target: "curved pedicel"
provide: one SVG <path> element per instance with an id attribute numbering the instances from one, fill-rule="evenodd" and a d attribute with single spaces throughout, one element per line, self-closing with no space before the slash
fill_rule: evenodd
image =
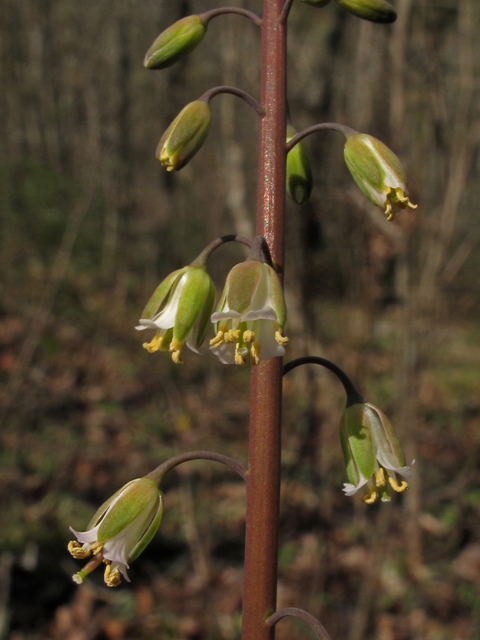
<path id="1" fill-rule="evenodd" d="M 289 616 L 298 618 L 302 620 L 307 624 L 320 640 L 331 640 L 331 638 L 326 630 L 320 622 L 312 615 L 301 609 L 292 607 L 279 610 L 269 617 L 265 622 L 266 625 L 270 627 L 274 626 L 278 621 L 285 617 Z"/>

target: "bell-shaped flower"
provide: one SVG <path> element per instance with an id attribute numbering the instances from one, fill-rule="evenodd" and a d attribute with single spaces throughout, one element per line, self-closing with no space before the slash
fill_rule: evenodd
<path id="1" fill-rule="evenodd" d="M 156 149 L 156 156 L 168 171 L 177 171 L 187 164 L 194 155 L 199 151 L 207 136 L 210 124 L 211 116 L 210 108 L 206 101 L 199 99 L 186 105 L 169 126 L 163 135 Z"/>
<path id="2" fill-rule="evenodd" d="M 212 311 L 215 303 L 215 287 L 204 266 L 194 266 L 190 265 L 172 273 L 159 285 L 144 309 L 137 330 L 154 329 L 156 334 L 151 341 L 143 344 L 144 348 L 151 353 L 161 350 L 170 351 L 173 362 L 181 363 L 181 352 L 184 342 L 193 351 L 197 353 L 204 340 Z"/>
<path id="3" fill-rule="evenodd" d="M 387 24 L 395 22 L 397 18 L 397 14 L 394 8 L 385 0 L 336 0 L 339 5 L 350 13 L 360 18 L 373 22 Z"/>
<path id="4" fill-rule="evenodd" d="M 149 69 L 162 69 L 170 66 L 185 57 L 194 50 L 203 39 L 206 32 L 206 25 L 204 20 L 198 15 L 190 15 L 178 21 L 169 27 L 159 35 L 149 49 L 144 60 L 144 66 Z"/>
<path id="5" fill-rule="evenodd" d="M 374 503 L 379 495 L 382 501 L 390 501 L 387 489 L 387 482 L 395 492 L 404 492 L 409 487 L 406 480 L 398 480 L 397 474 L 405 478 L 411 477 L 411 465 L 407 466 L 398 438 L 388 418 L 377 408 L 369 403 L 355 403 L 345 409 L 340 426 L 340 436 L 348 477 L 351 483 L 345 483 L 343 490 L 347 496 L 353 495 L 365 485 L 368 492 L 361 498 L 368 504 Z"/>
<path id="6" fill-rule="evenodd" d="M 216 312 L 212 314 L 211 319 L 215 326 L 216 336 L 210 342 L 212 352 L 225 364 L 245 364 L 250 353 L 252 365 L 277 356 L 283 356 L 285 352 L 284 346 L 289 340 L 282 334 L 286 318 L 286 308 L 282 286 L 274 269 L 269 265 L 257 260 L 248 260 L 235 266 L 228 275 L 223 293 Z"/>
<path id="7" fill-rule="evenodd" d="M 154 480 L 144 477 L 129 482 L 104 503 L 95 514 L 85 532 L 78 532 L 71 529 L 77 540 L 69 542 L 68 549 L 74 558 L 83 559 L 93 554 L 93 557 L 82 570 L 72 576 L 76 584 L 81 584 L 86 576 L 102 562 L 106 564 L 104 579 L 108 586 L 112 587 L 120 585 L 120 573 L 129 582 L 127 571 L 130 562 L 137 558 L 154 537 L 161 520 L 163 509 L 163 496 Z"/>
<path id="8" fill-rule="evenodd" d="M 286 187 L 288 195 L 299 205 L 303 204 L 309 200 L 312 188 L 312 172 L 309 158 L 303 141 L 299 141 L 287 154 L 286 167 Z M 297 132 L 291 125 L 287 125 L 287 143 L 295 136 Z"/>
<path id="9" fill-rule="evenodd" d="M 383 208 L 389 220 L 393 220 L 396 212 L 406 207 L 416 209 L 418 205 L 413 205 L 409 200 L 404 171 L 399 159 L 387 146 L 377 139 L 366 134 L 356 133 L 347 138 L 344 150 L 345 161 L 355 181 L 362 192 L 376 205 Z"/>

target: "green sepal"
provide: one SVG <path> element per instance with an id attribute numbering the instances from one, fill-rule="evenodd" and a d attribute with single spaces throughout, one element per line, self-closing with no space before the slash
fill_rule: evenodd
<path id="1" fill-rule="evenodd" d="M 309 200 L 313 184 L 312 172 L 310 163 L 304 143 L 300 141 L 287 153 L 286 168 L 286 187 L 288 195 L 299 205 L 303 204 Z M 287 125 L 287 144 L 296 134 L 295 130 L 291 125 Z"/>
<path id="2" fill-rule="evenodd" d="M 117 499 L 117 501 L 104 517 L 101 521 L 97 536 L 99 543 L 113 538 L 122 531 L 141 514 L 144 509 L 151 507 L 155 504 L 158 499 L 159 491 L 156 483 L 147 478 L 139 478 L 129 483 L 123 489 Z"/>
<path id="3" fill-rule="evenodd" d="M 374 414 L 371 419 L 372 425 L 372 431 L 377 450 L 377 458 L 381 458 L 384 463 L 388 463 L 387 468 L 396 469 L 406 466 L 406 462 L 399 438 L 390 421 L 384 413 L 376 407 L 366 402 L 366 411 L 370 411 Z"/>
<path id="4" fill-rule="evenodd" d="M 345 414 L 343 414 L 340 425 L 340 436 L 341 446 L 344 457 L 346 468 L 348 478 L 353 485 L 357 486 L 360 479 L 360 475 L 355 463 L 349 444 L 348 439 L 345 428 Z"/>
<path id="5" fill-rule="evenodd" d="M 203 308 L 197 321 L 198 323 L 198 329 L 194 346 L 198 348 L 203 344 L 208 328 L 210 324 L 210 320 L 215 304 L 216 291 L 214 283 L 210 280 L 209 288 Z"/>
<path id="6" fill-rule="evenodd" d="M 156 512 L 152 521 L 142 537 L 129 554 L 129 560 L 134 561 L 140 555 L 156 534 L 162 518 L 164 501 L 163 498 L 163 494 L 159 491 L 159 503 Z"/>
<path id="7" fill-rule="evenodd" d="M 268 269 L 269 289 L 274 302 L 274 311 L 276 312 L 280 329 L 283 330 L 287 316 L 287 311 L 283 288 L 279 278 L 274 269 L 267 265 L 262 267 Z"/>
<path id="8" fill-rule="evenodd" d="M 336 0 L 341 7 L 360 18 L 373 22 L 387 24 L 395 22 L 397 18 L 397 14 L 394 8 L 385 0 Z"/>
<path id="9" fill-rule="evenodd" d="M 361 403 L 350 405 L 344 412 L 344 425 L 345 433 L 350 451 L 358 471 L 366 478 L 371 477 L 375 470 L 376 454 L 376 450 L 371 428 L 371 423 L 368 414 L 365 409 L 365 404 Z"/>
<path id="10" fill-rule="evenodd" d="M 202 312 L 206 301 L 210 295 L 211 278 L 204 268 L 187 267 L 185 273 L 186 277 L 186 281 L 182 289 L 175 318 L 174 329 L 173 335 L 180 343 L 184 342 L 191 330 L 195 322 Z"/>
<path id="11" fill-rule="evenodd" d="M 144 60 L 144 66 L 149 69 L 162 69 L 172 65 L 192 52 L 204 38 L 206 31 L 206 26 L 198 15 L 190 15 L 178 21 L 169 27 L 159 35 L 149 49 Z"/>
<path id="12" fill-rule="evenodd" d="M 122 487 L 100 506 L 91 519 L 87 527 L 87 531 L 95 527 L 101 520 L 110 505 L 120 493 L 124 491 L 131 483 L 136 482 L 137 479 L 134 479 Z"/>
<path id="13" fill-rule="evenodd" d="M 158 286 L 149 300 L 142 313 L 141 318 L 144 319 L 152 319 L 161 309 L 163 302 L 166 302 L 168 296 L 171 290 L 184 273 L 188 267 L 181 268 L 183 269 L 175 271 L 165 278 Z"/>
<path id="14" fill-rule="evenodd" d="M 242 314 L 250 305 L 254 296 L 261 277 L 262 269 L 267 266 L 260 262 L 251 260 L 246 260 L 232 268 L 227 278 L 225 287 L 226 293 L 226 299 L 229 309 Z"/>

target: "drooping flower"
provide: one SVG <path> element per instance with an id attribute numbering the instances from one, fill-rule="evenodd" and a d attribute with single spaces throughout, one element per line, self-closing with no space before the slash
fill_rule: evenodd
<path id="1" fill-rule="evenodd" d="M 206 25 L 204 20 L 199 15 L 190 15 L 178 21 L 169 27 L 159 35 L 149 49 L 145 57 L 144 66 L 149 69 L 162 69 L 170 66 L 185 57 L 194 50 L 203 39 L 206 32 Z"/>
<path id="2" fill-rule="evenodd" d="M 407 466 L 397 435 L 387 417 L 377 408 L 369 403 L 358 403 L 347 407 L 343 415 L 340 427 L 340 437 L 346 465 L 347 473 L 350 483 L 345 483 L 343 490 L 347 496 L 354 495 L 360 489 L 366 485 L 367 492 L 362 499 L 368 504 L 374 503 L 379 495 L 382 501 L 389 501 L 390 497 L 387 489 L 387 480 L 392 489 L 397 492 L 402 492 L 408 489 L 408 484 L 406 480 L 397 480 L 397 474 L 408 479 L 411 475 L 411 465 Z"/>
<path id="3" fill-rule="evenodd" d="M 173 362 L 181 363 L 181 352 L 184 342 L 193 351 L 197 353 L 199 348 L 203 342 L 215 302 L 215 287 L 205 268 L 191 265 L 172 273 L 159 285 L 144 309 L 137 330 L 153 329 L 157 332 L 152 340 L 143 344 L 144 348 L 151 353 L 161 350 L 171 352 Z"/>
<path id="4" fill-rule="evenodd" d="M 347 166 L 360 190 L 376 205 L 384 209 L 387 219 L 392 221 L 397 211 L 407 207 L 415 210 L 418 205 L 414 205 L 409 201 L 404 170 L 399 159 L 387 146 L 377 139 L 366 134 L 356 133 L 347 137 L 344 151 L 344 155 Z"/>
<path id="5" fill-rule="evenodd" d="M 210 108 L 206 101 L 199 99 L 186 105 L 169 126 L 163 135 L 156 149 L 156 156 L 168 171 L 177 171 L 187 164 L 199 150 L 203 144 L 207 136 L 210 124 L 211 116 Z"/>
<path id="6" fill-rule="evenodd" d="M 285 352 L 284 346 L 289 339 L 282 335 L 286 318 L 286 308 L 282 286 L 274 269 L 269 265 L 257 260 L 249 259 L 233 267 L 228 275 L 223 293 L 215 313 L 213 313 L 211 319 L 215 326 L 216 336 L 210 342 L 212 352 L 225 364 L 245 364 L 250 353 L 252 365 L 277 356 L 283 356 Z"/>
<path id="7" fill-rule="evenodd" d="M 137 558 L 154 537 L 161 520 L 163 509 L 163 497 L 155 481 L 144 477 L 129 482 L 104 503 L 95 514 L 85 532 L 80 532 L 70 529 L 77 539 L 68 543 L 68 549 L 74 558 L 83 559 L 93 554 L 93 557 L 82 570 L 72 576 L 76 584 L 81 584 L 84 578 L 102 562 L 106 564 L 104 579 L 108 587 L 120 585 L 120 573 L 129 582 L 127 571 L 130 562 Z"/>

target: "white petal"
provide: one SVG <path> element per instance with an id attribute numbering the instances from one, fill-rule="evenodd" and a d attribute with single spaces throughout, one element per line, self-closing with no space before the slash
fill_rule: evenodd
<path id="1" fill-rule="evenodd" d="M 259 320 L 254 323 L 255 339 L 255 344 L 259 346 L 259 358 L 261 361 L 268 360 L 274 357 L 285 355 L 285 350 L 283 346 L 277 343 L 275 336 L 275 330 L 273 322 L 266 320 Z"/>
<path id="2" fill-rule="evenodd" d="M 406 478 L 410 478 L 412 476 L 412 472 L 411 468 L 414 464 L 415 462 L 415 458 L 410 464 L 410 465 L 400 468 L 398 468 L 394 469 L 395 472 L 400 474 L 401 475 Z"/>
<path id="3" fill-rule="evenodd" d="M 266 306 L 260 309 L 247 311 L 242 317 L 242 321 L 253 321 L 262 319 L 277 322 L 278 320 L 277 314 L 271 306 Z"/>
<path id="4" fill-rule="evenodd" d="M 216 355 L 223 364 L 235 364 L 235 344 L 231 343 L 223 343 L 220 345 L 215 347 L 211 346 L 210 349 L 214 355 Z"/>
<path id="5" fill-rule="evenodd" d="M 360 479 L 357 485 L 354 485 L 350 483 L 344 483 L 343 490 L 347 496 L 351 496 L 353 495 L 368 482 L 368 479 L 366 478 L 361 474 L 360 475 Z"/>
<path id="6" fill-rule="evenodd" d="M 220 322 L 221 320 L 236 319 L 242 319 L 242 314 L 232 310 L 228 310 L 226 311 L 218 312 L 214 312 L 211 317 L 211 323 Z"/>
<path id="7" fill-rule="evenodd" d="M 124 578 L 127 582 L 131 582 L 130 578 L 128 576 L 127 572 L 127 568 L 129 568 L 129 565 L 125 565 L 124 563 L 116 562 L 112 562 L 112 566 L 111 564 L 113 570 L 118 569 L 120 571 Z"/>
<path id="8" fill-rule="evenodd" d="M 140 319 L 139 321 L 139 325 L 135 327 L 136 330 L 155 329 L 157 329 L 157 325 L 152 321 L 147 319 Z"/>
<path id="9" fill-rule="evenodd" d="M 163 310 L 153 320 L 155 326 L 160 329 L 168 330 L 174 326 L 176 314 L 177 312 L 181 294 L 184 286 L 187 280 L 187 274 L 184 274 L 180 279 L 174 290 L 173 295 Z"/>
<path id="10" fill-rule="evenodd" d="M 95 527 L 85 532 L 79 532 L 75 531 L 71 526 L 70 531 L 74 534 L 78 541 L 84 544 L 89 544 L 97 542 L 98 536 L 98 531 L 100 524 Z"/>

